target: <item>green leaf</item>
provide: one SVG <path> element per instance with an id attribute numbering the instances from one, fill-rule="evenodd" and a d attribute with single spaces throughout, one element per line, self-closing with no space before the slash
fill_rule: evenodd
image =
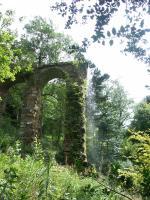
<path id="1" fill-rule="evenodd" d="M 109 43 L 111 47 L 113 44 L 113 40 L 110 40 Z"/>
<path id="2" fill-rule="evenodd" d="M 144 19 L 143 19 L 140 24 L 141 28 L 145 27 L 144 26 Z"/>
<path id="3" fill-rule="evenodd" d="M 112 31 L 113 35 L 116 35 L 116 30 L 113 26 Z"/>
<path id="4" fill-rule="evenodd" d="M 111 35 L 110 31 L 107 31 L 107 36 L 110 37 Z"/>
<path id="5" fill-rule="evenodd" d="M 102 45 L 105 46 L 105 41 L 102 41 Z"/>
<path id="6" fill-rule="evenodd" d="M 122 26 L 121 25 L 120 30 L 123 34 L 125 32 L 125 28 Z"/>

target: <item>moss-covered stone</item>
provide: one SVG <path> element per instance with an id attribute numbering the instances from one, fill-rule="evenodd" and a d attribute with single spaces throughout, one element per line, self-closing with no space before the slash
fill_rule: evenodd
<path id="1" fill-rule="evenodd" d="M 75 81 L 77 82 L 71 82 L 67 83 L 66 105 L 66 110 L 65 129 L 64 150 L 65 160 L 66 164 L 72 165 L 73 164 L 77 165 L 77 163 L 81 165 L 86 162 L 86 158 L 85 139 L 85 99 L 84 84 L 79 81 Z"/>
<path id="2" fill-rule="evenodd" d="M 67 93 L 66 94 L 66 100 L 65 123 L 64 151 L 63 151 L 64 163 L 70 165 L 83 166 L 86 162 L 85 136 L 85 92 L 86 84 L 85 86 L 87 71 L 87 66 L 82 66 L 78 65 L 78 67 L 68 63 L 62 63 L 55 65 L 46 65 L 34 71 L 26 77 L 27 82 L 27 86 L 24 95 L 24 102 L 22 110 L 20 129 L 20 133 L 22 138 L 23 143 L 23 147 L 24 153 L 30 152 L 31 148 L 33 142 L 35 137 L 39 137 L 41 133 L 41 107 L 42 103 L 41 100 L 41 96 L 42 90 L 47 82 L 55 78 L 62 78 L 66 80 Z M 26 81 L 22 77 L 15 82 L 23 82 Z M 0 94 L 3 92 L 0 88 Z"/>
<path id="3" fill-rule="evenodd" d="M 23 145 L 23 149 L 24 153 L 27 153 L 31 151 L 31 145 L 36 137 L 40 137 L 41 133 L 41 93 L 41 89 L 38 84 L 34 84 L 28 83 L 26 88 L 24 96 L 24 102 L 22 110 L 21 119 L 20 130 L 20 134 L 22 139 Z"/>

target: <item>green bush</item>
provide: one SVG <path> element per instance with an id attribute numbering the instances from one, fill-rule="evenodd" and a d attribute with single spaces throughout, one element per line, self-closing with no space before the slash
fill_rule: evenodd
<path id="1" fill-rule="evenodd" d="M 149 135 L 150 130 L 144 132 L 142 131 L 134 132 L 136 131 L 130 131 L 130 135 L 126 142 L 124 146 L 123 153 L 125 158 L 126 157 L 130 162 L 130 166 L 123 168 L 123 167 L 118 170 L 119 175 L 118 178 L 121 182 L 122 185 L 126 188 L 132 191 L 139 192 L 145 199 L 150 198 L 150 133 Z"/>
<path id="2" fill-rule="evenodd" d="M 9 146 L 13 146 L 16 140 L 17 136 L 17 132 L 16 128 L 12 126 L 10 118 L 6 117 L 4 119 L 0 119 L 0 152 L 6 152 L 9 147 Z"/>
<path id="3" fill-rule="evenodd" d="M 20 155 L 20 146 L 18 142 L 14 148 L 9 148 L 7 153 L 1 153 L 0 156 L 0 199 L 7 200 L 41 200 L 45 199 L 50 200 L 104 200 L 117 200 L 121 199 L 117 195 L 107 191 L 105 187 L 101 186 L 97 181 L 92 178 L 88 177 L 84 177 L 83 175 L 79 175 L 70 167 L 63 167 L 56 164 L 51 157 L 41 150 L 40 144 L 36 144 L 35 151 L 31 156 L 27 156 L 23 159 Z"/>

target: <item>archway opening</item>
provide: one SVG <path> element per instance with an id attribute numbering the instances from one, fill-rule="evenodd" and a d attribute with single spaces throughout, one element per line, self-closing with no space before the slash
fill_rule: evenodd
<path id="1" fill-rule="evenodd" d="M 63 152 L 63 146 L 65 131 L 65 118 L 66 98 L 66 82 L 62 79 L 57 79 L 55 78 L 47 83 L 44 87 L 42 93 L 42 140 L 42 144 L 44 148 L 45 149 L 56 158 L 57 161 L 63 163 L 63 156 L 60 155 L 64 154 L 59 152 Z"/>

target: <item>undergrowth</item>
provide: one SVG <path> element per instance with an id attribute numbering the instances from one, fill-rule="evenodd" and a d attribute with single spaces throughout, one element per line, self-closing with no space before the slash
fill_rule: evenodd
<path id="1" fill-rule="evenodd" d="M 14 148 L 9 148 L 7 152 L 0 154 L 0 200 L 118 200 L 123 198 L 114 193 L 110 191 L 106 190 L 106 188 L 100 185 L 96 180 L 91 177 L 87 177 L 78 174 L 73 168 L 60 166 L 54 161 L 53 157 L 46 153 L 42 151 L 39 145 L 35 145 L 35 153 L 31 156 L 27 156 L 23 159 L 20 155 L 20 146 L 18 142 Z"/>

